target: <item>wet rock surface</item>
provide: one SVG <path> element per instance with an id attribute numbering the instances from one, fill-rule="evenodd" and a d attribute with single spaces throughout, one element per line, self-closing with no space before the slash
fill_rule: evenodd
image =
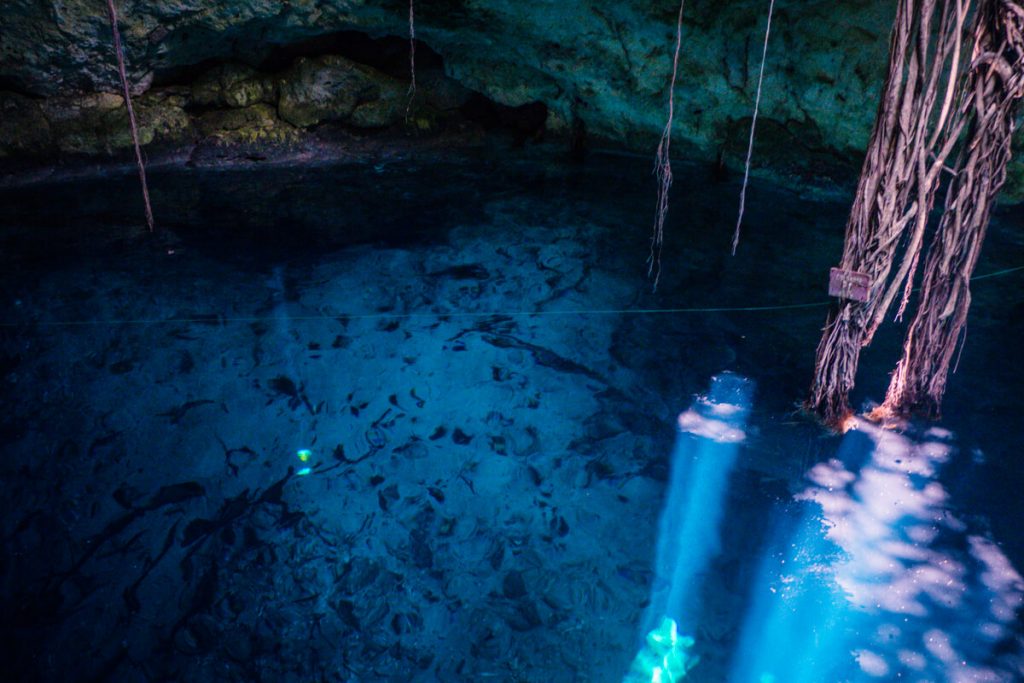
<path id="1" fill-rule="evenodd" d="M 536 0 L 460 0 L 422 3 L 416 13 L 420 97 L 408 124 L 411 131 L 437 130 L 471 91 L 498 107 L 542 106 L 540 121 L 548 136 L 571 140 L 585 134 L 596 143 L 651 153 L 663 125 L 677 6 L 675 0 L 559 3 Z M 403 1 L 333 0 L 314 2 L 161 0 L 124 6 L 121 19 L 131 80 L 141 94 L 180 84 L 193 93 L 185 108 L 275 106 L 280 120 L 303 130 L 330 120 L 364 130 L 394 125 L 405 118 L 404 91 L 408 85 L 408 4 Z M 884 74 L 893 6 L 882 0 L 777 2 L 767 67 L 755 166 L 776 177 L 832 179 L 856 174 L 871 127 Z M 126 132 L 115 133 L 118 116 L 83 95 L 119 92 L 105 14 L 91 2 L 72 0 L 53 5 L 11 0 L 0 13 L 0 85 L 5 113 L 0 154 L 19 155 L 57 150 L 95 152 L 125 145 Z M 681 154 L 734 168 L 742 164 L 753 105 L 766 5 L 752 0 L 727 3 L 697 0 L 686 4 L 674 147 Z M 185 145 L 195 136 L 171 101 L 140 114 L 147 139 Z M 53 131 L 54 123 L 79 118 L 79 140 Z M 259 136 L 268 126 L 255 123 L 243 137 Z M 1020 193 L 1015 164 L 1008 196 Z M 40 118 L 37 97 L 49 102 Z M 536 125 L 522 137 L 535 137 Z M 266 145 L 279 138 L 264 135 Z"/>
<path id="2" fill-rule="evenodd" d="M 438 135 L 447 127 L 467 125 L 457 111 L 466 95 L 451 95 L 458 89 L 436 72 L 416 99 L 409 94 L 408 83 L 336 54 L 297 59 L 291 67 L 275 71 L 263 71 L 232 62 L 207 68 L 189 84 L 153 88 L 133 98 L 140 127 L 140 141 L 158 158 L 176 150 L 200 159 L 217 149 L 225 159 L 286 156 L 297 153 L 315 154 L 319 144 L 388 130 L 403 135 Z M 0 158 L 36 158 L 43 162 L 73 158 L 125 156 L 132 144 L 122 95 L 110 93 L 56 95 L 40 100 L 12 93 L 1 93 L 0 104 L 7 116 L 0 130 Z M 425 87 L 437 87 L 440 98 L 428 97 Z M 351 151 L 359 146 L 347 140 L 340 145 Z M 437 100 L 450 109 L 442 110 L 431 105 Z M 457 147 L 457 137 L 449 135 L 446 140 Z"/>
<path id="3" fill-rule="evenodd" d="M 281 118 L 298 127 L 309 127 L 325 121 L 337 121 L 348 122 L 358 127 L 385 127 L 398 121 L 405 103 L 401 99 L 409 87 L 370 68 L 336 56 L 328 56 L 316 59 L 300 59 L 296 65 L 281 78 L 279 109 Z"/>

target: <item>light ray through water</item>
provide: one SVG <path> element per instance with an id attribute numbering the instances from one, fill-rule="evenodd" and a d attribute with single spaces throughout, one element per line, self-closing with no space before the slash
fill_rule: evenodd
<path id="1" fill-rule="evenodd" d="M 659 537 L 651 599 L 644 620 L 645 641 L 625 681 L 630 682 L 666 683 L 683 677 L 697 660 L 686 652 L 693 644 L 693 639 L 679 634 L 678 630 L 695 628 L 697 579 L 720 549 L 719 530 L 729 478 L 745 435 L 744 431 L 753 389 L 751 381 L 729 372 L 713 377 L 708 395 L 697 399 L 692 407 L 678 417 L 679 434 L 671 460 L 671 476 L 660 522 Z"/>

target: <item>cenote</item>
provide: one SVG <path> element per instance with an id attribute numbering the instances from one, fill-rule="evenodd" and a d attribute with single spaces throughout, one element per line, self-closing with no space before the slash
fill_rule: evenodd
<path id="1" fill-rule="evenodd" d="M 677 3 L 628 2 L 576 12 L 491 0 L 417 7 L 418 90 L 408 89 L 405 2 L 321 6 L 272 12 L 258 2 L 216 3 L 197 16 L 163 2 L 120 8 L 128 65 L 149 59 L 154 70 L 136 95 L 155 230 L 147 230 L 135 159 L 118 90 L 115 61 L 65 63 L 55 47 L 37 46 L 36 61 L 4 57 L 0 74 L 0 270 L 1 634 L 4 680 L 138 683 L 172 681 L 725 683 L 998 682 L 1024 681 L 1024 468 L 1020 460 L 1024 375 L 1024 221 L 1013 159 L 1006 191 L 994 206 L 971 282 L 967 334 L 958 333 L 939 416 L 871 412 L 894 395 L 890 378 L 934 289 L 927 285 L 948 212 L 971 173 L 945 174 L 931 210 L 904 317 L 894 321 L 899 298 L 862 351 L 842 428 L 807 402 L 827 331 L 869 266 L 843 260 L 844 290 L 830 297 L 829 270 L 839 264 L 882 84 L 893 8 L 880 3 L 837 3 L 838 21 L 859 25 L 843 68 L 801 30 L 824 39 L 836 29 L 822 3 L 776 7 L 752 177 L 744 172 L 767 7 L 743 2 L 719 14 L 700 1 L 685 15 L 672 168 L 657 287 L 649 272 L 659 179 L 651 173 L 671 75 Z M 13 55 L 44 23 L 33 8 L 0 9 L 0 43 Z M 110 48 L 102 2 L 91 30 L 65 17 L 84 54 Z M 742 58 L 719 42 L 726 28 L 751 36 Z M 803 72 L 795 63 L 835 66 L 829 78 Z M 481 32 L 491 31 L 493 51 L 476 63 Z M 742 241 L 731 252 L 743 192 Z M 839 91 L 851 102 L 814 108 Z M 598 56 L 631 75 L 601 71 Z"/>
<path id="2" fill-rule="evenodd" d="M 695 564 L 679 594 L 686 606 L 678 621 L 700 659 L 688 676 L 701 680 L 867 680 L 857 661 L 923 680 L 1012 680 L 1019 672 L 1021 470 L 1016 462 L 1020 375 L 1016 273 L 977 282 L 970 337 L 946 401 L 946 420 L 902 436 L 865 429 L 834 437 L 796 413 L 813 363 L 809 348 L 829 303 L 818 281 L 836 249 L 845 207 L 757 181 L 751 188 L 746 247 L 734 258 L 727 253 L 737 182 L 712 183 L 700 167 L 680 167 L 675 228 L 658 293 L 644 277 L 650 192 L 647 161 L 595 156 L 586 166 L 490 160 L 152 174 L 154 209 L 177 238 L 171 247 L 139 229 L 132 174 L 6 191 L 4 229 L 5 659 L 28 679 L 135 680 L 619 680 L 636 656 L 657 576 L 661 508 L 691 513 L 689 534 L 717 515 L 708 544 L 687 536 L 673 552 Z M 676 419 L 725 372 L 750 380 L 749 415 L 730 461 L 713 438 L 680 437 Z M 1019 218 L 998 214 L 982 273 L 1002 271 L 1023 259 Z M 894 339 L 881 339 L 866 360 L 864 399 L 881 392 Z M 670 484 L 673 462 L 703 461 L 707 510 L 682 505 L 701 478 Z"/>

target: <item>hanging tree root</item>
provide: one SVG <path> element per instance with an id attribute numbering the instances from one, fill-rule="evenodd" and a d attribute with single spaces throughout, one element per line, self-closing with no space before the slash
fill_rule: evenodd
<path id="1" fill-rule="evenodd" d="M 154 221 L 147 184 L 145 168 L 139 138 L 137 123 L 131 98 L 118 23 L 116 8 L 113 0 L 107 0 L 109 18 L 113 35 L 114 45 L 125 104 L 128 116 L 142 190 L 147 225 L 150 231 L 154 231 Z"/>
<path id="2" fill-rule="evenodd" d="M 664 223 L 667 216 L 669 192 L 673 179 L 670 156 L 670 147 L 674 113 L 674 95 L 677 76 L 682 35 L 682 22 L 685 0 L 680 0 L 677 22 L 672 74 L 669 87 L 669 100 L 667 121 L 656 151 L 655 172 L 658 183 L 658 194 L 656 214 L 648 260 L 648 277 L 653 279 L 653 289 L 656 290 L 660 278 Z"/>
<path id="3" fill-rule="evenodd" d="M 405 115 L 405 120 L 408 121 L 416 89 L 415 45 L 415 29 L 414 0 L 409 0 L 409 11 L 408 15 L 409 35 L 410 84 L 407 95 L 407 103 Z"/>
<path id="4" fill-rule="evenodd" d="M 981 0 L 974 32 L 974 56 L 965 85 L 960 117 L 970 118 L 970 125 L 947 196 L 943 217 L 929 247 L 916 314 L 906 334 L 903 355 L 891 379 L 885 402 L 871 415 L 876 418 L 903 417 L 917 413 L 933 419 L 938 417 L 953 355 L 963 335 L 971 299 L 969 285 L 988 226 L 991 208 L 1004 182 L 1016 116 L 1024 90 L 1024 5 L 1014 0 Z"/>
<path id="5" fill-rule="evenodd" d="M 869 344 L 896 296 L 902 294 L 905 303 L 917 265 L 927 220 L 945 163 L 964 127 L 963 119 L 953 116 L 953 98 L 960 71 L 961 37 L 971 0 L 899 0 L 891 38 L 888 74 L 848 222 L 840 268 L 867 274 L 872 284 L 868 302 L 841 299 L 829 313 L 816 354 L 815 375 L 805 407 L 832 428 L 842 429 L 852 413 L 847 396 L 853 387 L 861 348 Z M 896 265 L 901 245 L 902 257 Z"/>
<path id="6" fill-rule="evenodd" d="M 744 215 L 746 194 L 749 179 L 756 125 L 761 97 L 768 45 L 775 0 L 770 0 L 760 68 L 748 144 L 744 175 L 740 197 L 738 216 L 732 242 L 732 255 L 736 254 L 740 236 L 742 220 Z"/>

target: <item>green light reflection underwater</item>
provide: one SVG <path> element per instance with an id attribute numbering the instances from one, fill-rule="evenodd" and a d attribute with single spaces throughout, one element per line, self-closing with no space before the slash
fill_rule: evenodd
<path id="1" fill-rule="evenodd" d="M 288 350 L 295 348 L 294 340 L 299 336 L 294 328 L 294 324 L 288 313 L 286 287 L 283 268 L 277 265 L 273 270 L 269 285 L 272 292 L 273 310 L 273 331 L 283 342 L 280 347 L 282 360 L 288 371 L 286 376 L 293 377 L 297 375 L 297 365 L 294 358 Z M 301 418 L 301 425 L 297 439 L 299 446 L 294 452 L 300 464 L 295 473 L 298 477 L 311 475 L 316 464 L 312 461 L 313 453 L 310 448 L 316 441 L 315 432 L 310 442 L 309 433 L 313 431 L 305 418 Z"/>

